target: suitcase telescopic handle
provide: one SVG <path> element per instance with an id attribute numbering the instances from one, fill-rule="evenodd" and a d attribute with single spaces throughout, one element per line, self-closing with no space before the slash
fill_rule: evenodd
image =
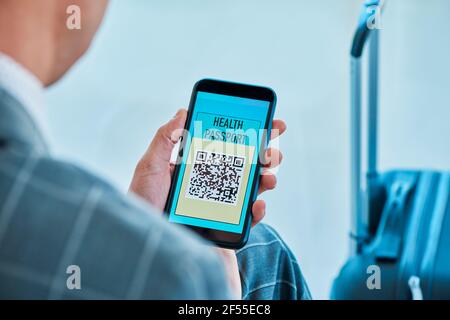
<path id="1" fill-rule="evenodd" d="M 380 23 L 377 19 L 384 5 L 384 1 L 380 0 L 366 0 L 363 5 L 362 11 L 360 15 L 358 25 L 355 33 L 353 39 L 351 51 L 351 56 L 355 58 L 359 58 L 362 56 L 364 48 L 369 38 L 369 35 L 378 28 L 377 23 Z"/>
<path id="2" fill-rule="evenodd" d="M 377 160 L 378 84 L 378 30 L 380 27 L 380 15 L 385 2 L 382 0 L 366 0 L 363 5 L 357 28 L 355 32 L 351 49 L 351 149 L 351 206 L 352 224 L 351 235 L 353 239 L 351 249 L 352 253 L 359 253 L 368 234 L 369 206 L 363 201 L 364 195 L 362 188 L 362 170 L 361 139 L 362 133 L 361 129 L 362 125 L 362 69 L 361 62 L 365 47 L 369 44 L 368 69 L 367 114 L 367 191 L 370 192 L 372 182 L 376 176 L 377 170 Z"/>

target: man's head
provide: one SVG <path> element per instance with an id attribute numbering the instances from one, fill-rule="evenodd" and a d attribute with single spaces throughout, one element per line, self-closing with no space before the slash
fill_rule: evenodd
<path id="1" fill-rule="evenodd" d="M 87 50 L 103 18 L 108 0 L 0 0 L 0 51 L 9 55 L 31 71 L 47 86 L 55 82 L 63 76 L 67 71 Z M 68 19 L 74 19 L 75 12 L 67 9 L 75 6 L 80 9 L 80 29 L 72 29 L 67 26 Z"/>

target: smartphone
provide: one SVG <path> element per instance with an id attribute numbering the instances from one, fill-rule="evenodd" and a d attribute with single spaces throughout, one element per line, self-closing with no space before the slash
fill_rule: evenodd
<path id="1" fill-rule="evenodd" d="M 190 101 L 184 134 L 181 140 L 170 191 L 165 210 L 170 222 L 185 225 L 220 247 L 237 249 L 243 247 L 248 240 L 252 217 L 252 205 L 256 199 L 260 176 L 260 169 L 264 160 L 263 156 L 267 147 L 276 103 L 276 95 L 271 88 L 207 79 L 195 83 Z"/>

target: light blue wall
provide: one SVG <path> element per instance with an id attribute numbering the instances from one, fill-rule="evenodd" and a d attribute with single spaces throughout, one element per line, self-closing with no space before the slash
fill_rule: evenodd
<path id="1" fill-rule="evenodd" d="M 48 92 L 50 126 L 55 154 L 78 162 L 106 176 L 126 191 L 135 165 L 159 126 L 173 116 L 177 109 L 187 105 L 192 86 L 199 78 L 210 77 L 267 85 L 274 88 L 279 96 L 277 117 L 286 119 L 289 129 L 279 144 L 285 155 L 277 190 L 263 197 L 268 201 L 267 221 L 277 228 L 297 255 L 315 298 L 326 298 L 333 278 L 348 252 L 349 200 L 349 145 L 348 50 L 359 11 L 359 1 L 355 0 L 226 0 L 152 0 L 112 1 L 105 22 L 92 49 L 61 83 Z M 380 157 L 382 167 L 421 166 L 450 169 L 450 62 L 450 43 L 448 18 L 450 0 L 391 0 L 388 4 L 383 22 L 382 93 Z"/>

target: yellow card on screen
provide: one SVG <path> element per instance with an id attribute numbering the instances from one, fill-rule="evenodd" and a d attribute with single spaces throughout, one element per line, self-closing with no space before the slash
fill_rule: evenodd
<path id="1" fill-rule="evenodd" d="M 176 207 L 175 214 L 207 220 L 239 225 L 250 171 L 254 157 L 255 147 L 247 145 L 193 138 L 189 151 L 188 159 L 186 163 L 186 169 L 183 176 L 180 194 Z"/>

